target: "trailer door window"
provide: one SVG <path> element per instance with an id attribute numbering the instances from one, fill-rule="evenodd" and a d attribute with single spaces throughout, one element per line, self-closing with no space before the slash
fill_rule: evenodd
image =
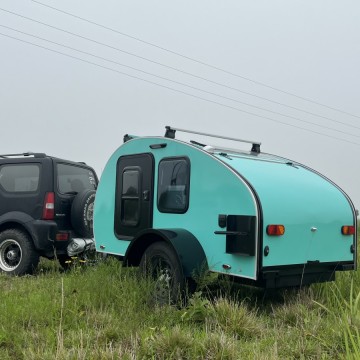
<path id="1" fill-rule="evenodd" d="M 140 196 L 139 198 L 139 171 L 132 169 L 125 169 L 123 173 L 122 179 L 121 210 L 121 221 L 124 225 L 131 226 L 135 226 L 138 224 L 139 218 Z"/>
<path id="2" fill-rule="evenodd" d="M 173 213 L 184 213 L 187 211 L 189 204 L 190 162 L 188 158 L 168 158 L 160 161 L 159 165 L 158 184 L 158 208 L 160 212 Z"/>

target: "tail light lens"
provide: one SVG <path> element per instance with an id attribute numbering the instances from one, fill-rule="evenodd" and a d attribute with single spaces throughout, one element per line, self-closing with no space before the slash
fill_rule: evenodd
<path id="1" fill-rule="evenodd" d="M 341 227 L 341 233 L 344 235 L 354 235 L 355 233 L 355 226 L 345 225 Z"/>
<path id="2" fill-rule="evenodd" d="M 56 234 L 56 240 L 59 241 L 65 241 L 69 240 L 69 233 L 67 232 L 60 232 Z"/>
<path id="3" fill-rule="evenodd" d="M 285 226 L 283 225 L 277 225 L 270 224 L 272 225 L 268 225 L 266 231 L 269 236 L 280 236 L 284 234 L 285 232 Z"/>
<path id="4" fill-rule="evenodd" d="M 45 220 L 53 220 L 54 218 L 55 198 L 55 196 L 53 192 L 48 192 L 47 194 L 46 192 L 43 209 L 43 214 L 42 219 Z"/>

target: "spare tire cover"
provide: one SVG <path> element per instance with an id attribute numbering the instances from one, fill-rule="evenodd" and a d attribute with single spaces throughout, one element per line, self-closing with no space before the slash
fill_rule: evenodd
<path id="1" fill-rule="evenodd" d="M 93 214 L 95 195 L 95 190 L 85 190 L 78 193 L 74 199 L 72 204 L 71 211 L 71 222 L 75 232 L 79 235 L 83 237 L 93 237 Z"/>

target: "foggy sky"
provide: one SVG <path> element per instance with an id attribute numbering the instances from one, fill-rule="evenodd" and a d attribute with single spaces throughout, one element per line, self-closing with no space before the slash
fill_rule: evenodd
<path id="1" fill-rule="evenodd" d="M 149 81 L 143 81 L 0 35 L 0 113 L 1 129 L 0 154 L 33 151 L 42 152 L 76 161 L 84 161 L 93 166 L 100 175 L 109 157 L 122 142 L 123 134 L 148 135 L 164 135 L 165 125 L 247 139 L 261 141 L 263 151 L 283 156 L 305 164 L 319 171 L 330 178 L 349 194 L 356 207 L 360 207 L 359 169 L 358 160 L 360 152 L 360 103 L 359 99 L 360 69 L 360 1 L 239 1 L 122 1 L 116 0 L 101 1 L 39 0 L 47 4 L 117 30 L 142 40 L 239 75 L 358 116 L 352 116 L 320 106 L 208 67 L 133 39 L 55 11 L 28 0 L 0 0 L 0 8 L 43 22 L 207 79 L 281 103 L 329 118 L 333 121 L 301 112 L 198 79 L 25 19 L 0 10 L 0 24 L 163 77 L 192 86 L 187 87 L 61 47 L 0 26 L 0 33 L 27 41 Z M 233 147 L 234 143 L 178 134 L 179 138 Z M 194 89 L 194 87 L 299 119 L 274 114 Z M 182 92 L 223 104 L 227 107 L 187 95 Z M 252 116 L 249 112 L 270 118 L 276 121 Z M 172 88 L 181 92 L 154 85 L 149 82 Z"/>

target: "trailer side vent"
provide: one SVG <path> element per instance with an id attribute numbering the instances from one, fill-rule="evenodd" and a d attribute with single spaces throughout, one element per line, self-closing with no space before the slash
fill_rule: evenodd
<path id="1" fill-rule="evenodd" d="M 255 256 L 256 246 L 256 227 L 257 221 L 256 216 L 234 215 L 228 215 L 226 218 L 226 231 L 215 231 L 214 233 L 217 235 L 226 235 L 226 253 L 231 254 L 237 254 L 249 256 Z M 221 222 L 219 216 L 219 226 L 224 224 L 222 218 Z"/>

